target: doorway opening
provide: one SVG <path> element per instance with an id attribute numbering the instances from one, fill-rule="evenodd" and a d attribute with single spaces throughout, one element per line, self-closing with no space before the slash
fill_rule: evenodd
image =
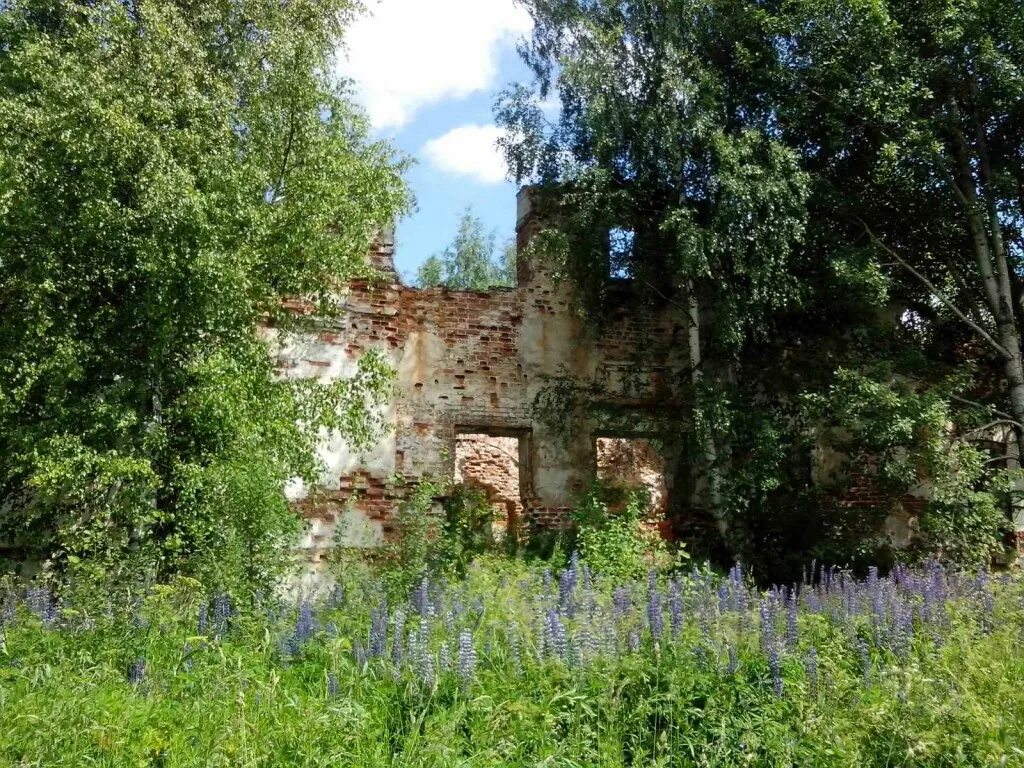
<path id="1" fill-rule="evenodd" d="M 650 518 L 658 522 L 659 527 L 667 526 L 666 515 L 668 507 L 668 485 L 666 477 L 666 462 L 662 452 L 655 440 L 643 437 L 608 437 L 596 437 L 595 443 L 596 463 L 596 473 L 598 480 L 625 490 L 642 490 L 648 495 L 650 502 Z"/>
<path id="2" fill-rule="evenodd" d="M 527 431 L 478 428 L 465 428 L 457 431 L 455 442 L 454 481 L 458 484 L 480 490 L 493 510 L 494 534 L 497 539 L 518 538 L 524 515 L 528 483 L 528 443 L 529 435 Z"/>

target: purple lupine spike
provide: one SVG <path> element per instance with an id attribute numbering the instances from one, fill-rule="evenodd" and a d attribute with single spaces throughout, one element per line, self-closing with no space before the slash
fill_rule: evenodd
<path id="1" fill-rule="evenodd" d="M 979 570 L 974 585 L 974 589 L 979 605 L 979 619 L 982 631 L 990 634 L 994 626 L 994 615 L 995 609 L 994 598 L 990 588 L 989 572 L 984 565 Z"/>
<path id="2" fill-rule="evenodd" d="M 787 613 L 787 647 L 794 650 L 798 644 L 798 612 L 796 591 L 794 590 L 789 593 L 786 605 Z"/>
<path id="3" fill-rule="evenodd" d="M 736 646 L 729 642 L 728 654 L 729 652 L 729 663 L 724 672 L 731 677 L 739 671 L 739 655 L 736 651 Z"/>
<path id="4" fill-rule="evenodd" d="M 312 608 L 308 602 L 303 601 L 299 607 L 293 633 L 296 647 L 300 647 L 307 642 L 315 634 L 316 628 L 316 624 Z"/>
<path id="5" fill-rule="evenodd" d="M 575 607 L 574 593 L 576 581 L 576 576 L 577 572 L 570 568 L 568 568 L 562 571 L 559 580 L 559 605 L 562 612 L 570 618 L 574 615 Z"/>
<path id="6" fill-rule="evenodd" d="M 369 647 L 368 652 L 370 658 L 380 658 L 384 656 L 387 645 L 388 612 L 386 603 L 382 603 L 379 608 L 371 611 L 371 624 L 369 638 Z"/>
<path id="7" fill-rule="evenodd" d="M 810 692 L 813 696 L 817 694 L 818 680 L 818 655 L 815 647 L 811 647 L 808 652 L 806 657 L 805 668 Z"/>
<path id="8" fill-rule="evenodd" d="M 403 658 L 406 665 L 414 667 L 421 652 L 421 640 L 418 627 L 414 625 L 407 633 Z"/>
<path id="9" fill-rule="evenodd" d="M 44 626 L 48 628 L 53 624 L 57 616 L 56 603 L 49 588 L 45 586 L 30 586 L 25 592 L 25 602 L 30 611 L 41 620 Z"/>
<path id="10" fill-rule="evenodd" d="M 913 625 L 913 614 L 911 608 L 904 599 L 898 596 L 894 596 L 893 603 L 893 630 L 892 634 L 894 649 L 898 655 L 905 657 L 909 652 L 914 630 Z"/>
<path id="11" fill-rule="evenodd" d="M 726 671 L 729 676 L 732 676 L 736 674 L 739 668 L 739 662 L 737 650 L 731 643 L 728 647 L 728 665 Z"/>
<path id="12" fill-rule="evenodd" d="M 680 634 L 683 622 L 683 604 L 681 583 L 678 577 L 672 579 L 669 595 L 669 609 L 671 620 L 671 631 L 673 639 L 678 639 Z"/>
<path id="13" fill-rule="evenodd" d="M 332 672 L 327 674 L 326 689 L 327 697 L 333 699 L 338 697 L 340 693 L 340 687 L 337 675 Z"/>
<path id="14" fill-rule="evenodd" d="M 862 638 L 858 643 L 858 650 L 861 662 L 863 679 L 865 688 L 870 689 L 872 686 L 872 666 L 870 654 L 867 643 Z"/>
<path id="15" fill-rule="evenodd" d="M 549 594 L 551 591 L 553 577 L 549 568 L 545 568 L 542 574 L 542 587 L 544 594 Z"/>
<path id="16" fill-rule="evenodd" d="M 638 630 L 632 628 L 628 635 L 628 650 L 632 653 L 637 653 L 640 649 L 640 634 Z"/>
<path id="17" fill-rule="evenodd" d="M 413 593 L 412 598 L 412 603 L 418 614 L 422 616 L 427 614 L 429 602 L 429 583 L 428 578 L 424 576 L 419 583 Z"/>
<path id="18" fill-rule="evenodd" d="M 391 661 L 396 668 L 401 666 L 403 659 L 403 651 L 404 627 L 406 619 L 406 614 L 401 608 L 397 608 L 393 614 Z"/>
<path id="19" fill-rule="evenodd" d="M 729 612 L 731 603 L 729 589 L 726 581 L 719 584 L 717 591 L 718 605 L 718 610 L 720 615 L 723 615 Z"/>
<path id="20" fill-rule="evenodd" d="M 808 611 L 813 614 L 821 613 L 821 602 L 819 594 L 816 589 L 809 589 L 806 594 L 806 603 Z"/>
<path id="21" fill-rule="evenodd" d="M 421 682 L 427 689 L 434 686 L 436 677 L 433 658 L 430 651 L 430 627 L 426 617 L 421 617 L 419 627 L 419 649 L 416 659 L 416 668 Z"/>
<path id="22" fill-rule="evenodd" d="M 141 684 L 145 678 L 147 665 L 144 658 L 138 657 L 129 668 L 127 678 L 129 683 L 137 686 Z"/>
<path id="23" fill-rule="evenodd" d="M 447 641 L 443 641 L 440 646 L 439 651 L 439 665 L 441 670 L 446 672 L 451 670 L 452 666 L 452 661 L 451 646 Z"/>
<path id="24" fill-rule="evenodd" d="M 215 636 L 220 637 L 224 635 L 227 631 L 229 626 L 229 621 L 233 612 L 233 608 L 231 600 L 227 594 L 219 593 L 213 598 L 213 627 Z"/>
<path id="25" fill-rule="evenodd" d="M 469 630 L 464 630 L 460 632 L 457 659 L 457 670 L 461 686 L 464 691 L 468 689 L 473 679 L 475 671 L 477 659 L 472 636 Z"/>
<path id="26" fill-rule="evenodd" d="M 649 582 L 649 588 L 647 604 L 647 615 L 649 628 L 653 638 L 658 642 L 662 638 L 664 625 L 662 609 L 662 601 L 660 593 L 657 589 L 656 582 L 652 588 Z"/>
<path id="27" fill-rule="evenodd" d="M 773 601 L 769 598 L 762 598 L 759 604 L 760 626 L 760 638 L 762 650 L 766 653 L 775 646 L 775 632 L 773 606 Z"/>
<path id="28" fill-rule="evenodd" d="M 631 610 L 631 598 L 628 588 L 624 586 L 619 586 L 614 589 L 612 596 L 613 606 L 613 614 L 617 620 L 621 620 Z"/>
<path id="29" fill-rule="evenodd" d="M 776 696 L 781 697 L 783 693 L 783 683 L 781 675 L 781 665 L 778 650 L 773 646 L 769 648 L 767 655 L 773 683 L 773 688 Z"/>
<path id="30" fill-rule="evenodd" d="M 548 637 L 548 647 L 554 656 L 564 661 L 568 661 L 568 653 L 569 647 L 567 631 L 559 616 L 557 610 L 552 609 L 547 612 L 546 626 Z"/>

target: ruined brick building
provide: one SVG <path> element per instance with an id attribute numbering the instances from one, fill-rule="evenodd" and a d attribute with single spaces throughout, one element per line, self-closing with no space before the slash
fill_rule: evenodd
<path id="1" fill-rule="evenodd" d="M 319 488 L 295 488 L 294 498 L 311 524 L 304 543 L 314 564 L 332 543 L 339 520 L 344 522 L 345 536 L 355 544 L 371 545 L 382 541 L 409 483 L 426 476 L 454 478 L 482 487 L 510 525 L 559 525 L 575 495 L 587 487 L 598 470 L 614 474 L 613 458 L 631 478 L 650 484 L 656 503 L 663 504 L 668 491 L 663 478 L 672 476 L 648 442 L 679 421 L 683 406 L 668 371 L 681 365 L 683 327 L 673 307 L 617 314 L 598 333 L 587 327 L 573 307 L 571 291 L 522 254 L 538 227 L 531 190 L 523 189 L 517 200 L 518 285 L 481 292 L 402 286 L 393 268 L 393 242 L 379 241 L 372 258 L 383 279 L 352 282 L 344 298 L 344 312 L 307 335 L 282 340 L 277 356 L 284 375 L 328 380 L 351 374 L 360 355 L 369 348 L 383 349 L 397 374 L 394 396 L 381 412 L 391 429 L 371 450 L 355 453 L 338 437 L 326 437 L 320 451 L 327 467 Z M 555 398 L 561 381 L 587 385 L 595 395 L 586 410 Z M 595 424 L 593 414 L 606 404 L 610 417 Z M 640 359 L 657 362 L 637 368 Z"/>
<path id="2" fill-rule="evenodd" d="M 276 353 L 283 376 L 331 380 L 354 374 L 359 357 L 370 348 L 383 351 L 397 375 L 393 395 L 379 410 L 388 429 L 374 447 L 357 453 L 336 435 L 325 435 L 320 449 L 326 468 L 318 487 L 296 486 L 290 494 L 310 524 L 302 543 L 315 572 L 340 529 L 344 540 L 360 547 L 380 544 L 392 529 L 395 513 L 411 486 L 421 478 L 445 478 L 481 488 L 508 528 L 561 526 L 574 499 L 598 476 L 648 488 L 657 512 L 686 497 L 687 489 L 671 487 L 673 479 L 686 475 L 680 436 L 686 437 L 688 409 L 679 371 L 687 369 L 685 310 L 671 302 L 644 304 L 612 300 L 600 329 L 582 320 L 570 287 L 531 259 L 527 244 L 541 230 L 535 191 L 526 187 L 516 198 L 517 286 L 483 291 L 456 291 L 443 288 L 420 289 L 402 285 L 393 267 L 393 239 L 381 238 L 370 255 L 379 277 L 350 283 L 343 295 L 344 312 L 319 322 L 315 331 L 277 339 Z M 825 475 L 852 471 L 838 504 L 853 510 L 885 509 L 882 536 L 899 548 L 915 538 L 916 522 L 929 491 L 927 482 L 895 498 L 880 489 L 857 467 L 843 469 L 844 456 L 823 444 L 814 457 L 815 484 Z M 611 279 L 613 290 L 631 291 L 630 281 Z"/>

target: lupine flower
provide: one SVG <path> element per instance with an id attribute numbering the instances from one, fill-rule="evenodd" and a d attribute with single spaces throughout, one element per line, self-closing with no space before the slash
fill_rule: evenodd
<path id="1" fill-rule="evenodd" d="M 204 602 L 199 606 L 197 620 L 198 634 L 205 635 L 208 627 L 208 605 Z"/>
<path id="2" fill-rule="evenodd" d="M 293 634 L 295 641 L 295 646 L 300 647 L 304 644 L 312 637 L 316 630 L 316 623 L 313 614 L 312 607 L 305 601 L 300 604 Z"/>
<path id="3" fill-rule="evenodd" d="M 457 663 L 457 670 L 461 685 L 464 691 L 468 688 L 472 681 L 475 671 L 477 658 L 473 642 L 472 634 L 467 630 L 462 630 L 459 637 L 459 641 Z"/>
<path id="4" fill-rule="evenodd" d="M 739 668 L 739 661 L 737 652 L 735 647 L 731 643 L 728 647 L 728 659 L 727 674 L 731 676 L 735 675 Z"/>
<path id="5" fill-rule="evenodd" d="M 617 586 L 613 592 L 612 598 L 613 602 L 613 612 L 616 619 L 621 619 L 628 613 L 631 607 L 631 599 L 628 588 L 624 586 Z"/>
<path id="6" fill-rule="evenodd" d="M 866 642 L 862 638 L 858 643 L 858 650 L 861 660 L 862 672 L 865 688 L 871 689 L 872 685 L 872 665 L 869 650 Z"/>
<path id="7" fill-rule="evenodd" d="M 797 647 L 798 643 L 798 617 L 796 591 L 795 590 L 789 593 L 786 605 L 787 609 L 787 647 L 793 649 Z"/>
<path id="8" fill-rule="evenodd" d="M 773 606 L 772 601 L 768 598 L 764 598 L 760 600 L 759 608 L 760 618 L 760 637 L 762 650 L 767 654 L 769 650 L 775 647 L 775 632 Z"/>
<path id="9" fill-rule="evenodd" d="M 783 684 L 781 676 L 781 669 L 778 651 L 773 645 L 768 651 L 768 660 L 773 682 L 773 686 L 776 696 L 781 697 L 783 692 Z"/>
<path id="10" fill-rule="evenodd" d="M 386 603 L 382 603 L 379 608 L 371 611 L 371 623 L 369 639 L 369 656 L 372 658 L 378 658 L 383 657 L 387 646 L 388 613 Z"/>
<path id="11" fill-rule="evenodd" d="M 429 583 L 428 578 L 424 576 L 417 587 L 412 596 L 412 603 L 419 615 L 426 616 L 429 610 Z"/>
<path id="12" fill-rule="evenodd" d="M 563 613 L 567 616 L 571 618 L 574 614 L 575 607 L 574 594 L 577 572 L 571 569 L 566 569 L 562 571 L 559 580 L 559 605 Z"/>
<path id="13" fill-rule="evenodd" d="M 681 631 L 683 620 L 683 606 L 681 584 L 678 577 L 672 580 L 669 595 L 669 608 L 671 620 L 671 630 L 673 638 L 677 639 Z"/>
<path id="14" fill-rule="evenodd" d="M 334 673 L 328 673 L 327 678 L 327 684 L 326 688 L 328 698 L 337 698 L 339 694 L 340 690 L 338 679 Z"/>
<path id="15" fill-rule="evenodd" d="M 628 648 L 631 653 L 637 653 L 640 649 L 640 634 L 638 630 L 634 629 L 628 633 Z"/>
<path id="16" fill-rule="evenodd" d="M 567 631 L 556 610 L 552 609 L 547 612 L 547 619 L 546 626 L 548 638 L 547 645 L 553 655 L 564 661 L 568 661 L 568 636 Z"/>
<path id="17" fill-rule="evenodd" d="M 391 654 L 392 662 L 395 666 L 400 666 L 403 659 L 403 649 L 404 627 L 406 619 L 405 611 L 400 608 L 396 608 L 393 616 L 392 637 L 392 650 Z"/>
<path id="18" fill-rule="evenodd" d="M 661 596 L 656 587 L 649 589 L 647 607 L 647 614 L 649 627 L 652 637 L 656 640 L 660 640 L 663 633 L 663 620 Z"/>
<path id="19" fill-rule="evenodd" d="M 452 661 L 451 648 L 448 642 L 445 641 L 441 643 L 439 650 L 439 664 L 442 671 L 449 671 L 452 667 Z"/>
<path id="20" fill-rule="evenodd" d="M 805 667 L 810 691 L 813 695 L 817 693 L 818 677 L 818 656 L 816 648 L 812 647 L 807 654 Z"/>
<path id="21" fill-rule="evenodd" d="M 421 683 L 426 687 L 432 687 L 435 682 L 435 671 L 433 658 L 430 652 L 430 631 L 428 622 L 426 617 L 421 617 L 419 631 L 419 648 L 416 657 L 416 668 L 420 678 Z"/>
<path id="22" fill-rule="evenodd" d="M 229 620 L 233 611 L 231 600 L 228 595 L 222 593 L 215 596 L 213 600 L 213 615 L 214 631 L 216 636 L 220 637 L 227 631 Z"/>
<path id="23" fill-rule="evenodd" d="M 142 683 L 144 679 L 146 671 L 146 663 L 145 659 L 140 657 L 133 662 L 129 669 L 127 677 L 129 683 L 136 686 Z"/>
<path id="24" fill-rule="evenodd" d="M 49 588 L 44 586 L 31 586 L 26 591 L 25 602 L 30 611 L 38 617 L 46 627 L 50 627 L 56 619 L 57 615 L 56 603 Z"/>

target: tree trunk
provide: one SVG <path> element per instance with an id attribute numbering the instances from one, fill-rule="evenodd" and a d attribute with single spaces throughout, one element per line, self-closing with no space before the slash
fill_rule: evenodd
<path id="1" fill-rule="evenodd" d="M 725 541 L 728 531 L 728 525 L 724 515 L 717 465 L 718 461 L 717 449 L 709 421 L 703 411 L 703 383 L 704 375 L 701 348 L 701 329 L 700 304 L 693 281 L 689 279 L 686 284 L 687 302 L 687 332 L 690 372 L 693 389 L 692 415 L 695 433 L 699 433 L 699 461 L 693 465 L 693 484 L 695 500 L 698 504 L 703 500 L 715 521 L 718 532 Z"/>

